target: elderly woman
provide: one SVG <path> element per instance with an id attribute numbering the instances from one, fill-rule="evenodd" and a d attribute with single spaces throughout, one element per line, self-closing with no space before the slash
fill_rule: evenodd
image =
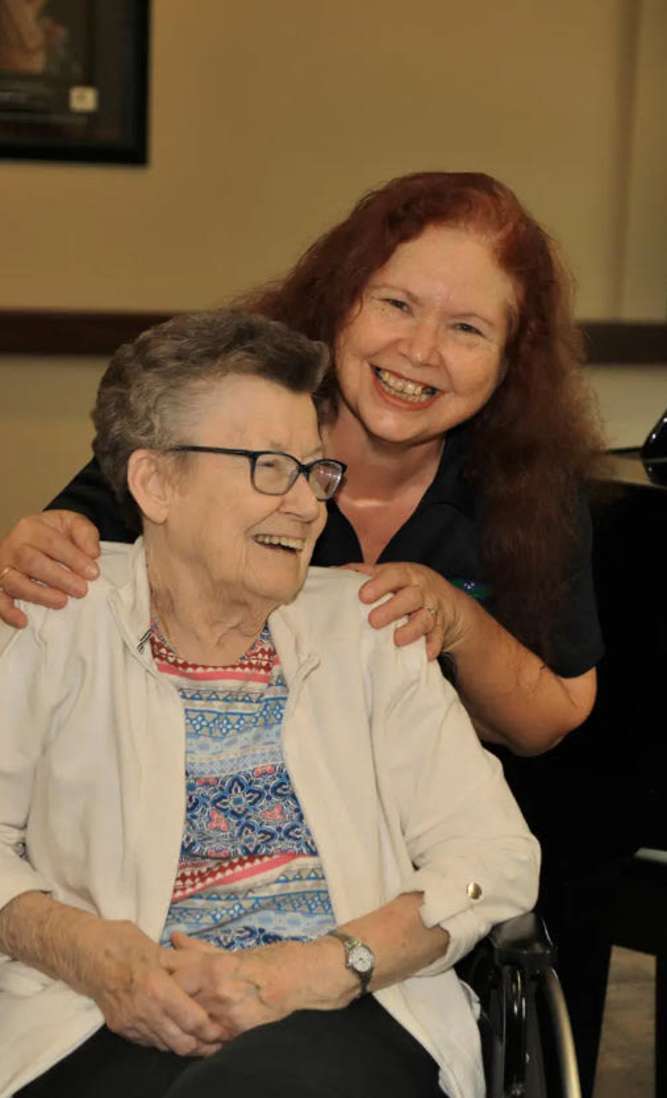
<path id="1" fill-rule="evenodd" d="M 532 906 L 536 891 L 538 853 L 493 757 L 485 754 L 455 693 L 419 645 L 396 647 L 390 632 L 369 627 L 355 574 L 307 568 L 345 465 L 323 455 L 312 394 L 322 376 L 324 348 L 270 320 L 223 312 L 181 317 L 150 331 L 116 353 L 102 381 L 94 414 L 97 459 L 123 506 L 138 507 L 144 534 L 134 545 L 104 547 L 99 581 L 61 613 L 26 606 L 27 629 L 0 633 L 0 679 L 5 717 L 0 785 L 0 989 L 0 1095 L 243 1095 L 433 1096 L 439 1085 L 452 1097 L 484 1094 L 473 1009 L 451 966 L 496 922 Z"/>
<path id="2" fill-rule="evenodd" d="M 312 559 L 321 566 L 355 563 L 372 577 L 359 593 L 366 604 L 395 593 L 369 615 L 373 627 L 395 623 L 398 645 L 427 633 L 429 656 L 443 655 L 456 667 L 457 685 L 481 736 L 510 748 L 504 764 L 533 829 L 547 843 L 546 877 L 547 913 L 557 930 L 561 968 L 577 1035 L 586 1041 L 590 1076 L 604 992 L 604 971 L 594 973 L 590 966 L 603 940 L 595 912 L 602 896 L 601 883 L 579 887 L 579 868 L 571 896 L 561 894 L 570 860 L 580 858 L 581 838 L 564 848 L 561 783 L 567 784 L 569 819 L 577 817 L 570 772 L 561 775 L 558 761 L 514 758 L 550 748 L 588 717 L 596 691 L 595 665 L 603 653 L 590 568 L 590 523 L 581 488 L 601 444 L 579 376 L 580 342 L 573 322 L 568 281 L 550 239 L 506 186 L 481 173 L 425 172 L 398 178 L 364 197 L 344 220 L 315 242 L 284 280 L 247 298 L 250 307 L 330 345 L 336 366 L 325 393 L 324 452 L 346 460 L 349 472 L 336 499 L 328 502 L 328 520 Z M 13 597 L 61 607 L 68 595 L 81 596 L 96 569 L 97 533 L 81 515 L 89 516 L 107 540 L 128 540 L 134 537 L 94 462 L 54 502 L 60 510 L 23 520 L 0 544 L 0 616 L 19 627 L 25 620 Z M 586 828 L 590 800 L 587 780 L 579 814 Z"/>

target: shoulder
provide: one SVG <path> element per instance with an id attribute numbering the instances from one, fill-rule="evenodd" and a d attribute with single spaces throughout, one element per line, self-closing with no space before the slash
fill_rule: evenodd
<path id="1" fill-rule="evenodd" d="M 351 603 L 358 599 L 358 590 L 368 578 L 365 574 L 338 567 L 321 567 L 311 566 L 308 571 L 305 583 L 298 597 L 314 601 L 322 600 L 326 602 L 333 597 L 339 597 Z"/>
<path id="2" fill-rule="evenodd" d="M 133 573 L 133 563 L 140 548 L 138 543 L 131 544 L 115 542 L 108 542 L 102 541 L 99 562 L 102 583 L 100 589 L 107 591 L 123 587 L 131 581 Z"/>
<path id="3" fill-rule="evenodd" d="M 359 590 L 368 579 L 367 575 L 346 569 L 335 567 L 310 567 L 303 587 L 294 601 L 288 608 L 300 619 L 304 618 L 320 631 L 329 629 L 343 622 L 348 625 L 365 622 L 371 606 L 360 601 Z"/>
<path id="4" fill-rule="evenodd" d="M 25 629 L 17 630 L 0 622 L 0 654 L 17 645 L 22 648 L 64 644 L 68 637 L 79 638 L 98 625 L 108 610 L 110 593 L 128 584 L 132 575 L 132 546 L 114 543 L 102 543 L 101 553 L 99 558 L 100 576 L 89 584 L 88 593 L 81 599 L 69 598 L 66 607 L 56 610 L 21 601 L 17 603 L 29 619 Z"/>
<path id="5" fill-rule="evenodd" d="M 330 643 L 334 637 L 348 635 L 350 645 L 362 628 L 370 608 L 359 599 L 359 590 L 368 577 L 341 568 L 331 567 L 310 567 L 303 587 L 292 602 L 281 607 L 277 613 L 299 637 L 302 642 L 318 651 L 323 643 Z"/>
<path id="6" fill-rule="evenodd" d="M 424 640 L 399 648 L 394 641 L 395 623 L 379 630 L 369 624 L 368 617 L 375 604 L 362 603 L 358 591 L 368 579 L 366 575 L 339 568 L 310 568 L 306 583 L 297 599 L 287 609 L 301 637 L 307 636 L 309 645 L 323 658 L 329 661 L 335 658 L 339 667 L 355 666 L 372 681 L 375 675 L 386 685 L 392 683 L 397 690 L 405 689 L 406 683 L 437 683 L 437 689 L 454 694 L 453 688 L 444 679 L 436 662 L 428 663 Z"/>

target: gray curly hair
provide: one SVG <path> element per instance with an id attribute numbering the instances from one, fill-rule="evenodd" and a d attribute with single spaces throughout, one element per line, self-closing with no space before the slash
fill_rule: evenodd
<path id="1" fill-rule="evenodd" d="M 329 365 L 329 352 L 325 345 L 293 331 L 280 322 L 239 310 L 226 309 L 180 315 L 141 334 L 134 342 L 122 345 L 113 355 L 100 383 L 92 416 L 96 432 L 93 448 L 104 476 L 132 519 L 136 520 L 139 514 L 127 486 L 128 457 L 137 449 L 166 450 L 182 441 L 184 433 L 202 414 L 212 384 L 230 375 L 250 375 L 268 379 L 295 393 L 315 393 Z"/>

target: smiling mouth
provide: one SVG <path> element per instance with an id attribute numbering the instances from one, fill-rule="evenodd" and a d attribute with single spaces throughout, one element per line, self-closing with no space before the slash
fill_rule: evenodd
<path id="1" fill-rule="evenodd" d="M 257 534 L 254 538 L 255 542 L 270 549 L 284 551 L 295 554 L 301 552 L 305 547 L 305 539 L 279 535 Z"/>
<path id="2" fill-rule="evenodd" d="M 441 392 L 437 388 L 420 384 L 378 367 L 372 366 L 373 372 L 382 390 L 393 396 L 412 404 L 423 404 L 432 399 Z"/>

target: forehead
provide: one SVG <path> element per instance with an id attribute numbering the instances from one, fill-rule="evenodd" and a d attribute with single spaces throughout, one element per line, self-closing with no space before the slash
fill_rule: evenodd
<path id="1" fill-rule="evenodd" d="M 232 375 L 206 386 L 198 401 L 199 414 L 194 425 L 197 435 L 197 441 L 204 444 L 236 446 L 249 449 L 278 448 L 316 449 L 320 443 L 316 413 L 311 396 L 306 393 L 295 393 L 272 381 L 254 376 Z"/>
<path id="2" fill-rule="evenodd" d="M 369 286 L 404 281 L 408 284 L 403 288 L 419 296 L 462 297 L 486 298 L 489 302 L 505 306 L 516 305 L 516 296 L 512 280 L 500 266 L 495 256 L 490 240 L 478 232 L 460 227 L 430 225 L 416 238 L 398 245 L 387 262 L 369 279 Z"/>

